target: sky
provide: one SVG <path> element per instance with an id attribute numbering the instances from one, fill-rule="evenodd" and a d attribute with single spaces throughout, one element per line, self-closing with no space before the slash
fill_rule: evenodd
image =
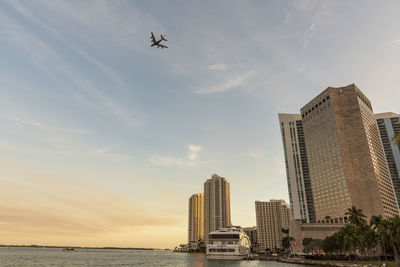
<path id="1" fill-rule="evenodd" d="M 246 227 L 255 225 L 254 200 L 288 199 L 283 153 L 277 113 L 299 113 L 300 108 L 328 86 L 337 87 L 355 83 L 371 100 L 375 112 L 399 112 L 400 56 L 400 1 L 235 1 L 212 0 L 198 1 L 63 1 L 39 0 L 31 1 L 5 0 L 0 3 L 0 244 L 24 244 L 171 248 L 187 241 L 188 199 L 192 194 L 202 192 L 204 181 L 216 173 L 230 181 L 232 223 Z M 150 47 L 150 32 L 166 34 L 168 49 Z"/>

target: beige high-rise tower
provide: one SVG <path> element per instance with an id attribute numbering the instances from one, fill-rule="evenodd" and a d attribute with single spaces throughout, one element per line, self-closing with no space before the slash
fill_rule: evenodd
<path id="1" fill-rule="evenodd" d="M 371 104 L 367 97 L 353 84 L 345 87 L 337 88 L 329 87 L 303 107 L 301 111 L 311 184 L 313 195 L 316 220 L 321 222 L 329 215 L 331 222 L 344 222 L 347 209 L 354 206 L 363 210 L 364 214 L 370 217 L 374 215 L 381 215 L 388 217 L 400 214 L 396 199 L 376 120 L 375 120 Z"/>
<path id="2" fill-rule="evenodd" d="M 256 201 L 255 203 L 257 230 L 258 248 L 258 252 L 265 252 L 266 248 L 273 250 L 276 248 L 282 248 L 282 238 L 287 235 L 283 233 L 282 229 L 289 229 L 289 205 L 283 200 L 270 200 L 270 202 L 266 202 Z"/>
<path id="3" fill-rule="evenodd" d="M 231 225 L 230 202 L 230 185 L 226 178 L 218 176 L 217 174 L 213 174 L 211 178 L 207 180 L 204 184 L 204 234 L 207 243 L 208 241 L 208 234 L 211 232 Z"/>
<path id="4" fill-rule="evenodd" d="M 197 241 L 204 238 L 204 217 L 203 219 L 204 213 L 204 195 L 203 193 L 199 193 L 197 194 L 193 194 L 189 199 L 189 210 L 188 215 L 189 213 L 188 224 L 188 240 L 189 244 L 192 241 Z"/>

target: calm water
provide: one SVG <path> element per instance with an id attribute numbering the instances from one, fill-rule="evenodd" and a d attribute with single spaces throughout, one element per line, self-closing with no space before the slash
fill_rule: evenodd
<path id="1" fill-rule="evenodd" d="M 65 252 L 58 248 L 0 248 L 0 266 L 22 266 L 26 267 L 35 266 L 194 266 L 198 267 L 209 266 L 257 266 L 280 267 L 293 267 L 301 265 L 286 264 L 274 262 L 260 261 L 207 261 L 204 254 L 184 253 L 176 253 L 168 251 L 143 251 L 121 250 L 113 250 L 79 249 L 74 252 Z"/>

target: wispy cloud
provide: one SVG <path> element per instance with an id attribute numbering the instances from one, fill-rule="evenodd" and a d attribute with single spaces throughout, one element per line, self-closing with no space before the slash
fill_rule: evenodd
<path id="1" fill-rule="evenodd" d="M 314 23 L 313 23 L 304 31 L 303 38 L 303 48 L 304 50 L 307 49 L 308 46 L 310 41 L 313 36 L 313 34 L 315 27 Z"/>
<path id="2" fill-rule="evenodd" d="M 399 46 L 400 44 L 400 38 L 397 38 L 389 42 L 389 45 L 394 46 Z"/>
<path id="3" fill-rule="evenodd" d="M 225 70 L 227 69 L 227 65 L 222 63 L 219 63 L 215 64 L 209 65 L 209 69 L 212 70 L 216 70 L 220 71 Z"/>
<path id="4" fill-rule="evenodd" d="M 14 118 L 14 121 L 20 126 L 31 126 L 42 129 L 52 131 L 56 131 L 73 134 L 80 135 L 85 135 L 90 133 L 90 132 L 86 130 L 74 129 L 62 127 L 48 125 L 40 122 L 34 121 L 25 120 L 20 118 Z"/>
<path id="5" fill-rule="evenodd" d="M 31 62 L 52 78 L 61 84 L 65 85 L 67 80 L 75 86 L 71 90 L 71 94 L 84 95 L 94 99 L 93 103 L 101 107 L 96 108 L 101 111 L 108 110 L 108 114 L 118 118 L 128 126 L 137 126 L 139 122 L 138 118 L 122 107 L 122 105 L 95 85 L 94 81 L 89 79 L 89 77 L 76 70 L 74 66 L 68 63 L 69 60 L 65 58 L 60 54 L 55 52 L 48 44 L 27 30 L 19 24 L 8 18 L 6 14 L 0 12 L 0 28 L 4 34 L 4 39 L 12 43 L 23 52 L 24 55 L 31 60 Z M 99 68 L 104 73 L 121 86 L 123 86 L 123 82 L 117 74 L 102 62 L 92 57 L 86 52 L 73 46 L 68 42 L 65 43 L 76 51 L 75 52 Z M 25 15 L 30 13 L 20 7 L 16 7 Z M 51 32 L 56 31 L 48 25 L 45 28 Z"/>
<path id="6" fill-rule="evenodd" d="M 66 32 L 97 48 L 102 49 L 108 46 L 127 51 L 138 51 L 145 52 L 148 48 L 143 46 L 143 42 L 137 42 L 145 36 L 148 36 L 150 29 L 164 29 L 163 25 L 159 22 L 150 14 L 143 9 L 139 9 L 128 1 L 111 2 L 107 1 L 93 1 L 73 3 L 69 1 L 45 1 L 40 0 L 40 5 L 43 10 L 47 12 L 51 12 L 53 16 L 47 16 L 49 23 L 58 23 L 61 28 Z M 80 27 L 80 31 L 76 31 L 76 27 Z"/>
<path id="7" fill-rule="evenodd" d="M 284 24 L 289 24 L 291 21 L 291 17 L 292 19 L 293 13 L 291 12 L 287 12 L 285 16 Z"/>
<path id="8" fill-rule="evenodd" d="M 259 148 L 253 148 L 249 150 L 249 156 L 254 159 L 259 160 L 267 160 L 268 158 L 266 154 L 265 156 L 265 153 Z"/>
<path id="9" fill-rule="evenodd" d="M 199 161 L 198 158 L 199 153 L 203 150 L 203 147 L 198 145 L 189 145 L 188 148 L 189 152 L 188 153 L 187 158 L 183 158 L 166 156 L 153 155 L 149 157 L 149 162 L 155 165 L 162 166 L 197 166 L 197 165 L 205 163 L 205 161 Z"/>
<path id="10" fill-rule="evenodd" d="M 173 157 L 161 156 L 157 155 L 153 155 L 149 157 L 149 162 L 155 165 L 162 166 L 181 166 L 188 165 L 190 166 L 186 160 L 186 159 L 179 158 Z"/>
<path id="11" fill-rule="evenodd" d="M 119 75 L 103 62 L 91 56 L 86 52 L 78 48 L 69 41 L 64 37 L 53 27 L 49 24 L 47 24 L 36 16 L 28 9 L 18 1 L 7 1 L 9 5 L 10 5 L 21 14 L 30 20 L 37 25 L 39 25 L 53 35 L 57 39 L 61 41 L 66 45 L 72 49 L 78 54 L 80 55 L 88 61 L 92 63 L 102 71 L 106 75 L 110 77 L 111 79 L 122 87 L 124 87 L 124 84 Z"/>
<path id="12" fill-rule="evenodd" d="M 319 2 L 315 0 L 296 0 L 298 1 L 293 1 L 293 6 L 299 10 L 308 9 L 314 6 Z"/>
<path id="13" fill-rule="evenodd" d="M 208 94 L 219 93 L 227 91 L 240 86 L 244 84 L 251 76 L 255 74 L 255 72 L 253 71 L 249 71 L 245 73 L 240 75 L 236 75 L 232 77 L 230 77 L 226 80 L 219 84 L 199 89 L 194 91 L 194 93 L 201 94 Z"/>
<path id="14" fill-rule="evenodd" d="M 169 225 L 177 223 L 173 217 L 165 217 L 161 218 L 150 214 L 133 204 L 128 200 L 111 192 L 96 186 L 85 184 L 81 181 L 79 183 L 65 180 L 9 162 L 2 162 L 8 167 L 3 170 L 0 176 L 0 208 L 2 212 L 0 216 L 2 223 L 2 233 L 1 242 L 5 242 L 5 235 L 9 238 L 8 242 L 24 234 L 26 242 L 32 237 L 41 237 L 43 242 L 54 237 L 78 238 L 84 236 L 88 237 L 101 236 L 122 231 L 128 228 L 153 225 Z"/>
<path id="15" fill-rule="evenodd" d="M 119 145 L 111 145 L 109 146 L 108 146 L 96 148 L 90 151 L 90 154 L 100 157 L 102 157 L 110 159 L 114 161 L 122 161 L 127 160 L 131 158 L 131 156 L 123 154 L 117 153 L 118 152 L 113 152 L 113 150 L 121 146 Z"/>

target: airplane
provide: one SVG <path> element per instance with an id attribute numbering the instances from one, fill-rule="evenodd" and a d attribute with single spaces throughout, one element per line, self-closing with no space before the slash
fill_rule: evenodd
<path id="1" fill-rule="evenodd" d="M 163 41 L 168 41 L 165 38 L 165 36 L 161 35 L 160 34 L 161 38 L 161 39 L 157 41 L 154 36 L 153 32 L 151 32 L 151 36 L 150 38 L 152 42 L 151 47 L 156 46 L 159 48 L 164 49 L 162 48 L 167 48 L 169 47 L 161 44 L 159 44 Z"/>

